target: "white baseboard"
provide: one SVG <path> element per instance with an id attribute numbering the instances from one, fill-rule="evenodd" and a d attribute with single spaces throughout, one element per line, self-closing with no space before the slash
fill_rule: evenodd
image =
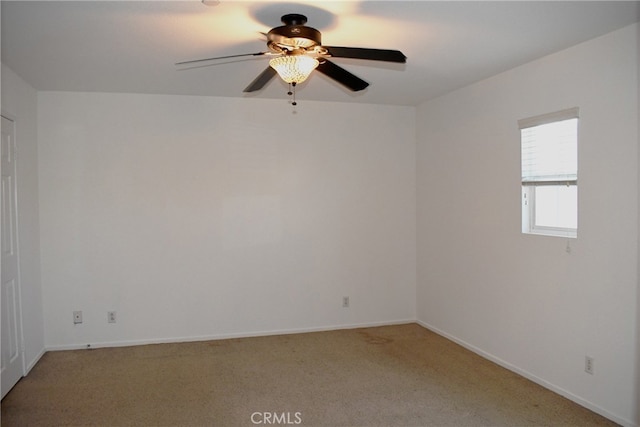
<path id="1" fill-rule="evenodd" d="M 425 322 L 417 320 L 416 322 L 427 329 L 450 340 L 475 353 L 486 359 L 491 361 L 536 383 L 608 419 L 625 427 L 640 427 L 632 421 L 621 418 L 598 406 L 580 397 L 537 376 L 489 353 L 479 348 L 445 332 Z"/>
<path id="2" fill-rule="evenodd" d="M 146 339 L 103 342 L 95 342 L 84 344 L 50 345 L 46 346 L 46 351 L 57 351 L 112 347 L 121 347 L 152 344 L 191 342 L 216 340 L 281 335 L 328 331 L 334 330 L 351 329 L 415 323 L 416 319 L 399 319 L 399 320 L 372 322 L 353 324 L 331 325 L 317 327 L 259 331 L 218 334 L 211 335 Z"/>

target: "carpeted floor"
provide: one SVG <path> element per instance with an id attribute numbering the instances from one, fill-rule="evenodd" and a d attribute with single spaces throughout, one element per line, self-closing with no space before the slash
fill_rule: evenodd
<path id="1" fill-rule="evenodd" d="M 580 426 L 616 425 L 606 419 L 566 399 L 480 357 L 416 324 L 300 334 L 187 343 L 55 352 L 48 352 L 2 401 L 2 426 L 126 426 L 243 426 L 264 425 L 341 426 Z"/>

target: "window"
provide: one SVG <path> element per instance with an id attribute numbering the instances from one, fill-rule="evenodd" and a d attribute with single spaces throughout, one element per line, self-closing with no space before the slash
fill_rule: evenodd
<path id="1" fill-rule="evenodd" d="M 577 148 L 578 124 L 578 108 L 570 109 L 531 118 L 520 120 L 519 125 L 521 132 L 522 200 L 522 233 L 524 233 L 577 238 L 577 185 L 578 181 Z"/>

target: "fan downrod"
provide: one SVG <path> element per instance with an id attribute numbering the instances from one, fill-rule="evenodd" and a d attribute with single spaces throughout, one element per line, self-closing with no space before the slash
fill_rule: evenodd
<path id="1" fill-rule="evenodd" d="M 299 14 L 286 14 L 281 17 L 281 22 L 286 25 L 304 25 L 307 21 L 307 17 L 303 15 Z"/>

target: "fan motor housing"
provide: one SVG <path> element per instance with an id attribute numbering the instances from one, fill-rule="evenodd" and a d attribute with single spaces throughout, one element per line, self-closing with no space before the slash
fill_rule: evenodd
<path id="1" fill-rule="evenodd" d="M 317 29 L 303 25 L 307 22 L 307 18 L 303 15 L 297 14 L 289 14 L 282 16 L 281 20 L 285 25 L 271 29 L 267 35 L 269 48 L 277 52 L 281 52 L 285 49 L 302 49 L 309 50 L 321 45 L 321 33 Z"/>

